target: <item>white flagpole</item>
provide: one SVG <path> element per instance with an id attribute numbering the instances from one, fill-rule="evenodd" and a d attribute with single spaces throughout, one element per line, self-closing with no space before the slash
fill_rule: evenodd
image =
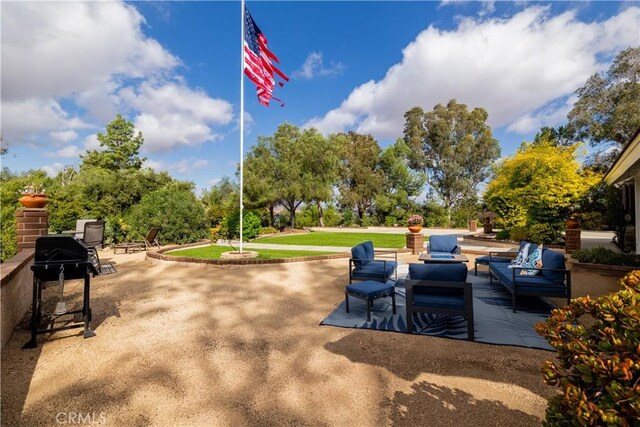
<path id="1" fill-rule="evenodd" d="M 244 0 L 241 0 L 241 59 L 240 82 L 240 215 L 239 219 L 240 225 L 240 253 L 243 253 L 243 151 L 244 117 L 244 69 L 245 65 L 244 56 L 244 44 L 245 32 L 244 28 L 245 22 L 245 4 Z"/>

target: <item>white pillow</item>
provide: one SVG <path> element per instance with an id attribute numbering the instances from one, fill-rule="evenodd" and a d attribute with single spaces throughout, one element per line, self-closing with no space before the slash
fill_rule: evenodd
<path id="1" fill-rule="evenodd" d="M 527 259 L 529 252 L 530 247 L 530 243 L 527 243 L 519 252 L 515 259 L 511 262 L 508 268 L 520 267 L 525 260 Z"/>
<path id="2" fill-rule="evenodd" d="M 532 252 L 522 264 L 522 267 L 531 268 L 543 268 L 542 259 L 543 246 L 542 242 L 537 249 Z M 527 275 L 531 276 L 539 274 L 541 270 L 531 269 L 524 269 L 520 271 L 520 275 Z"/>

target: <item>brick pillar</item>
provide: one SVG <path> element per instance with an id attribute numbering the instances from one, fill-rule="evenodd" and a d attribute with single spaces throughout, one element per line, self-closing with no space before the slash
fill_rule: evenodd
<path id="1" fill-rule="evenodd" d="M 38 237 L 48 235 L 48 211 L 43 208 L 21 208 L 16 211 L 17 239 L 17 250 L 19 251 L 29 248 L 35 248 L 35 242 Z"/>
<path id="2" fill-rule="evenodd" d="M 424 250 L 424 235 L 421 233 L 406 233 L 406 247 L 412 250 L 412 254 L 421 254 Z"/>
<path id="3" fill-rule="evenodd" d="M 565 232 L 566 244 L 565 249 L 567 254 L 571 254 L 573 251 L 581 249 L 581 229 L 566 229 Z"/>

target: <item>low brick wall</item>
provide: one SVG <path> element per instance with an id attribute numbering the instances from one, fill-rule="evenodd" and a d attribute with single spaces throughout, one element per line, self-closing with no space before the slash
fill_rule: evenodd
<path id="1" fill-rule="evenodd" d="M 640 269 L 639 267 L 634 267 L 589 263 L 583 263 L 571 258 L 569 261 L 569 267 L 572 272 L 584 272 L 595 273 L 608 276 L 621 277 L 632 271 Z"/>
<path id="2" fill-rule="evenodd" d="M 0 316 L 0 324 L 1 338 L 0 349 L 4 348 L 16 326 L 18 325 L 32 304 L 32 291 L 33 275 L 30 267 L 33 261 L 34 253 L 33 249 L 24 249 L 15 256 L 2 264 L 1 273 Z"/>

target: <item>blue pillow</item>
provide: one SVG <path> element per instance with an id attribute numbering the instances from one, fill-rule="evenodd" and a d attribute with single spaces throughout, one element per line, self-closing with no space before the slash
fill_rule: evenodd
<path id="1" fill-rule="evenodd" d="M 543 264 L 545 268 L 555 269 L 559 269 L 563 270 L 566 269 L 564 255 L 560 253 L 550 249 L 545 248 L 542 254 L 542 258 Z M 558 272 L 543 270 L 542 275 L 549 278 L 559 282 L 564 280 L 565 274 L 562 272 Z"/>
<path id="2" fill-rule="evenodd" d="M 374 247 L 372 241 L 366 241 L 360 244 L 364 247 L 365 254 L 365 258 L 368 260 L 372 260 L 375 258 Z"/>
<path id="3" fill-rule="evenodd" d="M 351 249 L 351 252 L 354 264 L 356 268 L 361 268 L 365 263 L 366 265 L 366 261 L 362 261 L 367 258 L 364 246 L 362 244 L 358 244 Z"/>
<path id="4" fill-rule="evenodd" d="M 524 263 L 528 256 L 529 255 L 530 245 L 529 243 L 525 243 L 523 246 L 521 242 L 521 248 L 515 259 L 509 264 L 508 268 L 520 267 Z"/>

